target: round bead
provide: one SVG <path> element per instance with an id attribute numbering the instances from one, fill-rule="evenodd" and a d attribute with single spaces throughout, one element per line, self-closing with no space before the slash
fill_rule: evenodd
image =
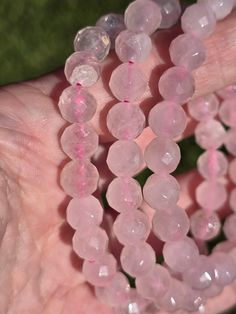
<path id="1" fill-rule="evenodd" d="M 141 134 L 145 124 L 145 117 L 141 109 L 136 105 L 129 103 L 118 103 L 111 108 L 108 113 L 107 118 L 107 126 L 109 130 L 113 136 L 119 139 L 131 140 L 137 137 Z"/>
<path id="2" fill-rule="evenodd" d="M 219 90 L 216 92 L 218 96 L 219 95 L 222 99 L 227 99 L 232 98 L 236 96 L 236 84 L 234 85 L 230 85 L 224 88 Z"/>
<path id="3" fill-rule="evenodd" d="M 234 261 L 230 255 L 220 252 L 214 252 L 211 257 L 211 260 L 214 266 L 215 279 L 215 283 L 218 285 L 223 287 L 233 282 L 233 281 L 236 277 L 236 269 Z"/>
<path id="4" fill-rule="evenodd" d="M 232 129 L 228 130 L 226 135 L 225 138 L 225 143 L 224 141 L 225 146 L 229 153 L 233 155 L 234 156 L 236 156 L 236 129 Z"/>
<path id="5" fill-rule="evenodd" d="M 229 164 L 229 170 L 228 168 L 229 172 L 229 176 L 233 183 L 236 184 L 236 158 L 234 158 Z"/>
<path id="6" fill-rule="evenodd" d="M 228 126 L 232 127 L 236 127 L 236 111 L 235 107 L 236 101 L 236 97 L 233 98 L 224 100 L 221 105 L 219 113 L 222 122 Z"/>
<path id="7" fill-rule="evenodd" d="M 137 0 L 130 3 L 125 12 L 124 18 L 127 29 L 137 32 L 144 32 L 150 35 L 151 34 L 160 26 L 161 20 L 162 19 L 160 7 L 152 1 L 148 0 Z"/>
<path id="8" fill-rule="evenodd" d="M 233 8 L 234 4 L 234 0 L 198 0 L 199 3 L 202 3 L 208 6 L 214 13 L 218 21 L 219 20 L 223 19 L 228 15 L 229 15 Z"/>
<path id="9" fill-rule="evenodd" d="M 170 313 L 175 312 L 181 308 L 184 301 L 185 294 L 184 287 L 183 283 L 180 281 L 173 278 L 172 278 L 171 282 L 170 287 L 166 294 L 162 297 L 160 301 L 158 300 L 157 304 L 162 308 L 168 313 Z"/>
<path id="10" fill-rule="evenodd" d="M 203 292 L 204 297 L 208 298 L 207 299 L 215 297 L 221 294 L 223 289 L 221 288 L 223 287 L 218 286 L 214 283 L 212 283 L 209 288 L 205 289 Z"/>
<path id="11" fill-rule="evenodd" d="M 159 91 L 162 97 L 166 100 L 172 101 L 183 104 L 184 103 L 188 101 L 193 95 L 194 91 L 194 80 L 190 72 L 184 68 L 182 67 L 175 66 L 175 67 L 170 68 L 164 72 L 161 77 L 158 84 L 159 88 Z"/>
<path id="12" fill-rule="evenodd" d="M 163 29 L 170 28 L 176 24 L 181 14 L 181 8 L 179 0 L 154 0 L 159 6 L 161 8 L 161 12 L 162 18 L 160 28 L 165 28 Z"/>
<path id="13" fill-rule="evenodd" d="M 231 209 L 235 212 L 236 212 L 236 188 L 234 189 L 230 192 L 229 204 Z"/>
<path id="14" fill-rule="evenodd" d="M 203 296 L 201 292 L 190 288 L 187 286 L 184 287 L 185 292 L 184 296 L 183 305 L 182 305 L 184 309 L 191 313 L 192 312 L 204 313 L 205 311 L 205 307 L 204 305 L 205 301 Z"/>
<path id="15" fill-rule="evenodd" d="M 227 172 L 228 167 L 228 163 L 227 159 L 223 153 L 219 151 L 215 150 L 209 150 L 200 155 L 200 156 L 197 161 L 197 166 L 198 170 L 202 177 L 206 179 L 217 178 L 224 176 Z"/>
<path id="16" fill-rule="evenodd" d="M 227 217 L 224 223 L 223 230 L 226 237 L 229 241 L 236 243 L 236 213 L 234 213 Z"/>
<path id="17" fill-rule="evenodd" d="M 195 119 L 199 121 L 205 121 L 213 118 L 217 115 L 219 107 L 219 101 L 217 97 L 213 94 L 207 94 L 207 95 L 199 97 L 195 99 L 188 102 L 188 110 L 190 115 Z"/>
<path id="18" fill-rule="evenodd" d="M 136 289 L 132 288 L 129 292 L 128 303 L 124 304 L 120 304 L 120 307 L 113 309 L 115 310 L 114 314 L 146 314 L 146 309 L 148 305 L 148 301 L 138 294 Z"/>
<path id="19" fill-rule="evenodd" d="M 83 51 L 91 53 L 96 57 L 98 61 L 103 61 L 108 54 L 110 49 L 110 39 L 108 35 L 103 29 L 103 28 L 96 26 L 88 26 L 78 31 L 74 40 L 74 50 L 77 51 Z"/>

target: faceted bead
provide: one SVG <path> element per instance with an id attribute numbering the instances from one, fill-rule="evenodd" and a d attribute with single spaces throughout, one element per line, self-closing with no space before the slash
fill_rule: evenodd
<path id="1" fill-rule="evenodd" d="M 150 232 L 151 228 L 148 217 L 146 214 L 138 210 L 126 210 L 121 213 L 116 219 L 114 223 L 113 228 L 114 233 L 119 241 L 121 243 L 125 245 L 135 245 L 142 241 L 146 240 Z"/>
<path id="2" fill-rule="evenodd" d="M 186 9 L 182 16 L 181 20 L 182 28 L 185 33 L 189 33 L 201 39 L 210 36 L 213 32 L 215 28 L 216 24 L 216 18 L 213 12 L 204 5 L 199 3 L 190 6 L 186 8 Z"/>
<path id="3" fill-rule="evenodd" d="M 141 150 L 139 146 L 133 141 L 120 140 L 113 143 L 110 147 L 107 158 L 107 164 L 110 170 L 117 176 L 126 176 L 131 177 L 137 173 L 140 170 L 143 163 L 143 158 Z"/>
<path id="4" fill-rule="evenodd" d="M 149 114 L 149 125 L 154 133 L 159 136 L 162 135 L 166 137 L 175 138 L 181 135 L 186 127 L 187 122 L 187 118 L 185 112 L 182 107 L 174 103 L 166 101 L 162 101 L 156 105 L 152 108 Z"/>
<path id="5" fill-rule="evenodd" d="M 88 26 L 78 31 L 78 32 L 74 40 L 74 50 L 77 51 L 83 51 L 91 53 L 96 57 L 98 61 L 103 61 L 108 54 L 110 49 L 110 39 L 108 35 L 103 29 L 103 28 L 96 26 Z"/>
<path id="6" fill-rule="evenodd" d="M 89 93 L 84 89 L 78 86 L 70 86 L 63 91 L 60 97 L 58 105 L 62 116 L 66 120 L 72 123 L 84 123 L 92 119 L 96 111 L 97 105 L 95 98 Z"/>
<path id="7" fill-rule="evenodd" d="M 189 34 L 184 34 L 179 36 L 172 41 L 169 49 L 171 60 L 173 64 L 178 66 L 182 66 L 188 70 L 191 71 L 201 66 L 205 60 L 206 56 L 206 49 L 202 41 L 199 39 Z"/>
<path id="8" fill-rule="evenodd" d="M 104 15 L 101 17 L 99 19 L 96 23 L 96 26 L 98 26 L 105 30 L 106 32 L 109 36 L 111 43 L 111 49 L 114 49 L 115 47 L 115 40 L 118 34 L 125 29 L 124 20 L 124 19 L 123 15 L 119 14 L 109 13 L 111 14 Z"/>
<path id="9" fill-rule="evenodd" d="M 232 129 L 228 130 L 226 135 L 225 138 L 225 143 L 224 141 L 225 146 L 229 153 L 233 155 L 234 156 L 236 156 L 236 129 Z"/>
<path id="10" fill-rule="evenodd" d="M 211 260 L 214 266 L 215 279 L 215 283 L 218 285 L 223 287 L 233 282 L 236 277 L 236 269 L 234 261 L 230 255 L 225 253 L 218 252 L 214 252 L 211 257 Z"/>
<path id="11" fill-rule="evenodd" d="M 195 243 L 192 239 L 186 237 L 182 239 L 177 241 L 169 242 L 165 243 L 164 247 L 163 248 L 163 255 L 166 263 L 169 267 L 175 271 L 182 272 L 186 271 L 186 269 L 190 268 L 196 261 L 198 257 L 198 249 Z"/>
<path id="12" fill-rule="evenodd" d="M 145 117 L 142 111 L 139 106 L 129 103 L 118 103 L 111 108 L 108 113 L 107 118 L 107 126 L 109 130 L 113 136 L 119 139 L 123 139 L 130 140 L 138 137 L 141 133 L 144 127 L 145 123 Z"/>
<path id="13" fill-rule="evenodd" d="M 125 12 L 124 18 L 127 29 L 137 32 L 144 32 L 150 35 L 151 34 L 157 30 L 161 23 L 161 21 L 162 17 L 160 7 L 152 1 L 150 0 L 137 0 L 130 3 Z"/>
<path id="14" fill-rule="evenodd" d="M 236 188 L 234 189 L 230 192 L 229 204 L 231 209 L 235 212 L 236 212 Z"/>
<path id="15" fill-rule="evenodd" d="M 98 136 L 94 129 L 87 124 L 72 124 L 66 128 L 63 133 L 60 140 L 63 151 L 72 159 L 79 159 L 88 158 L 92 156 L 96 151 L 98 147 Z"/>
<path id="16" fill-rule="evenodd" d="M 198 0 L 199 3 L 203 3 L 207 5 L 214 13 L 218 21 L 219 20 L 223 19 L 228 15 L 229 15 L 233 8 L 234 4 L 234 0 Z"/>
<path id="17" fill-rule="evenodd" d="M 185 295 L 184 286 L 182 282 L 173 278 L 171 281 L 170 287 L 166 294 L 162 297 L 160 301 L 157 302 L 158 305 L 162 308 L 169 313 L 175 312 L 181 308 L 183 304 Z"/>
<path id="18" fill-rule="evenodd" d="M 88 227 L 99 225 L 101 224 L 103 217 L 103 209 L 99 201 L 93 196 L 91 195 L 85 198 L 73 198 L 70 202 L 67 208 L 66 215 L 67 213 L 67 221 L 72 228 L 76 230 L 78 230 L 82 233 L 88 229 Z"/>
<path id="19" fill-rule="evenodd" d="M 115 308 L 115 310 L 114 314 L 146 314 L 146 308 L 148 305 L 148 301 L 138 294 L 137 290 L 133 288 L 129 291 L 128 303 L 124 305 L 125 304 L 120 304 L 120 306 L 119 308 Z"/>
<path id="20" fill-rule="evenodd" d="M 191 287 L 185 286 L 185 291 L 183 304 L 183 308 L 189 312 L 205 313 L 205 307 L 204 305 L 205 301 L 203 296 L 201 292 L 190 288 Z"/>
<path id="21" fill-rule="evenodd" d="M 145 242 L 142 242 L 134 246 L 125 246 L 122 250 L 120 258 L 122 269 L 130 275 L 134 277 L 138 277 L 146 275 L 155 265 L 155 253 L 151 246 Z"/>
<path id="22" fill-rule="evenodd" d="M 144 186 L 143 191 L 144 198 L 145 200 L 152 208 L 157 209 L 163 210 L 168 209 L 174 206 L 175 206 L 179 199 L 180 187 L 177 181 L 173 176 L 169 175 L 161 176 L 163 175 L 152 174 L 147 180 Z"/>
<path id="23" fill-rule="evenodd" d="M 227 192 L 225 187 L 222 183 L 218 182 L 204 181 L 197 187 L 196 192 L 196 199 L 199 205 L 205 209 L 210 210 L 217 210 L 223 206 L 227 199 Z"/>
<path id="24" fill-rule="evenodd" d="M 154 214 L 152 222 L 153 226 L 153 231 L 156 236 L 161 240 L 164 242 L 173 241 L 178 240 L 184 237 L 185 237 L 189 230 L 189 220 L 185 210 L 177 206 L 172 207 L 174 208 L 169 209 L 166 211 L 160 210 L 156 210 L 155 214 Z"/>
<path id="25" fill-rule="evenodd" d="M 236 104 L 236 97 L 228 99 L 227 99 L 222 102 L 219 113 L 222 122 L 228 126 L 232 127 L 236 127 L 236 108 L 235 110 Z"/>
<path id="26" fill-rule="evenodd" d="M 195 119 L 199 121 L 205 121 L 215 117 L 217 115 L 219 107 L 219 101 L 217 97 L 213 94 L 207 94 L 207 95 L 199 97 L 195 99 L 188 102 L 188 110 L 190 115 Z"/>
<path id="27" fill-rule="evenodd" d="M 226 100 L 224 99 L 229 99 L 235 97 L 236 97 L 236 84 L 232 85 L 230 85 L 224 88 L 219 90 L 216 92 L 218 96 L 219 96 L 223 99 Z"/>
<path id="28" fill-rule="evenodd" d="M 229 164 L 229 176 L 233 183 L 236 184 L 236 158 L 234 158 Z"/>
<path id="29" fill-rule="evenodd" d="M 75 85 L 78 84 L 82 86 L 87 87 L 94 85 L 96 83 L 100 76 L 100 67 L 98 62 L 94 56 L 89 53 L 85 52 L 74 52 L 66 61 L 65 66 L 65 70 L 64 70 L 66 78 L 71 85 Z"/>
<path id="30" fill-rule="evenodd" d="M 163 73 L 159 81 L 159 91 L 161 95 L 164 99 L 182 104 L 183 104 L 189 100 L 193 95 L 194 91 L 194 80 L 190 72 L 184 68 L 182 67 L 175 66 L 171 68 L 170 68 Z"/>
<path id="31" fill-rule="evenodd" d="M 95 166 L 91 162 L 87 161 L 76 160 L 72 160 L 66 164 L 64 168 L 62 169 L 60 179 L 60 183 L 65 192 L 70 196 L 75 198 L 77 197 L 81 198 L 86 197 L 93 193 L 97 188 L 99 176 L 98 172 Z"/>
<path id="32" fill-rule="evenodd" d="M 142 32 L 135 32 L 128 30 L 123 30 L 117 37 L 115 43 L 115 50 L 118 57 L 122 62 L 129 62 L 127 61 L 136 62 L 142 62 L 146 60 L 149 55 L 152 48 L 152 42 L 150 38 L 146 33 Z"/>
<path id="33" fill-rule="evenodd" d="M 206 241 L 215 238 L 219 233 L 221 228 L 221 224 L 220 220 L 218 216 L 215 212 L 208 212 L 207 210 L 201 209 L 193 213 L 190 218 L 191 232 L 194 238 L 199 239 Z"/>
<path id="34" fill-rule="evenodd" d="M 224 223 L 223 230 L 226 237 L 229 241 L 236 243 L 236 213 L 234 213 L 227 217 Z"/>
<path id="35" fill-rule="evenodd" d="M 179 0 L 154 0 L 159 6 L 161 8 L 161 12 L 162 18 L 160 28 L 166 29 L 170 28 L 177 23 L 178 20 L 181 14 L 181 8 Z"/>
<path id="36" fill-rule="evenodd" d="M 112 72 L 109 84 L 111 91 L 116 98 L 121 101 L 127 101 L 132 102 L 141 98 L 145 92 L 147 87 L 147 80 L 143 73 L 139 69 L 135 64 L 128 63 L 124 63 L 120 65 Z"/>
<path id="37" fill-rule="evenodd" d="M 227 172 L 228 167 L 228 163 L 227 159 L 223 153 L 219 151 L 215 150 L 209 150 L 200 155 L 200 156 L 197 161 L 197 166 L 198 170 L 202 177 L 206 179 L 219 178 L 224 176 Z"/>
<path id="38" fill-rule="evenodd" d="M 105 253 L 105 254 L 100 257 L 94 261 L 85 260 L 83 263 L 82 270 L 84 276 L 86 281 L 95 286 L 99 286 L 101 287 L 109 285 L 113 278 L 116 273 L 117 264 L 116 260 L 112 254 Z"/>

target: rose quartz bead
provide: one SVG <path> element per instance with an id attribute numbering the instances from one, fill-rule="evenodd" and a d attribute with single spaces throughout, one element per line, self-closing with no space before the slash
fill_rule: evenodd
<path id="1" fill-rule="evenodd" d="M 236 129 L 230 129 L 227 133 L 225 137 L 225 143 L 224 141 L 225 146 L 229 153 L 233 155 L 234 156 L 236 156 Z"/>
<path id="2" fill-rule="evenodd" d="M 85 280 L 95 286 L 99 286 L 101 287 L 109 285 L 113 278 L 116 273 L 117 264 L 116 260 L 112 254 L 105 253 L 105 254 L 101 256 L 97 259 L 94 261 L 85 260 L 83 263 L 82 270 Z"/>
<path id="3" fill-rule="evenodd" d="M 60 183 L 64 190 L 69 196 L 73 197 L 77 197 L 81 198 L 86 197 L 93 193 L 97 188 L 99 176 L 98 172 L 95 166 L 91 162 L 87 161 L 76 160 L 72 160 L 66 164 L 64 168 L 62 169 L 60 179 Z"/>
<path id="4" fill-rule="evenodd" d="M 125 63 L 120 65 L 113 71 L 109 82 L 109 86 L 113 94 L 118 100 L 123 101 L 127 101 L 132 102 L 141 98 L 145 92 L 147 87 L 147 80 L 143 73 L 139 69 L 135 64 Z"/>
<path id="5" fill-rule="evenodd" d="M 219 20 L 223 19 L 228 15 L 229 15 L 233 8 L 234 4 L 234 0 L 198 0 L 199 3 L 202 3 L 207 5 L 214 13 L 218 21 Z"/>
<path id="6" fill-rule="evenodd" d="M 236 212 L 236 188 L 234 189 L 230 192 L 229 204 L 231 209 L 235 212 Z"/>
<path id="7" fill-rule="evenodd" d="M 158 300 L 157 303 L 162 308 L 169 313 L 175 312 L 181 308 L 183 304 L 185 295 L 184 286 L 182 282 L 173 278 L 171 281 L 171 284 L 169 289 L 165 295 L 160 299 L 162 300 Z"/>
<path id="8" fill-rule="evenodd" d="M 187 118 L 185 112 L 182 107 L 176 104 L 167 101 L 163 101 L 154 106 L 151 110 L 149 114 L 149 125 L 154 133 L 159 136 L 160 135 L 167 137 L 175 138 L 181 135 L 186 127 L 187 122 Z"/>
<path id="9" fill-rule="evenodd" d="M 192 239 L 186 237 L 182 239 L 177 241 L 169 242 L 165 243 L 164 247 L 163 248 L 163 255 L 166 263 L 169 267 L 175 271 L 182 272 L 183 272 L 190 267 L 195 263 L 199 253 L 198 254 L 198 249 L 195 243 Z"/>
<path id="10" fill-rule="evenodd" d="M 219 286 L 215 285 L 217 284 L 212 283 L 209 288 L 205 289 L 203 292 L 204 297 L 208 298 L 206 299 L 212 298 L 218 296 L 222 293 L 223 288 Z"/>
<path id="11" fill-rule="evenodd" d="M 185 288 L 185 291 L 183 303 L 183 309 L 187 310 L 189 314 L 189 312 L 205 313 L 205 307 L 204 305 L 205 301 L 203 296 L 201 292 L 190 288 L 187 286 L 183 287 Z"/>
<path id="12" fill-rule="evenodd" d="M 70 86 L 63 91 L 60 97 L 58 105 L 62 116 L 66 120 L 72 123 L 76 122 L 81 123 L 87 122 L 87 121 L 91 120 L 94 115 L 96 111 L 97 105 L 95 98 L 83 88 L 76 86 Z"/>
<path id="13" fill-rule="evenodd" d="M 195 238 L 203 240 L 209 240 L 214 238 L 219 234 L 221 227 L 221 223 L 219 218 L 217 214 L 213 212 L 209 212 L 203 209 L 199 209 L 195 213 L 191 215 L 190 220 L 191 228 L 191 232 L 194 237 Z"/>
<path id="14" fill-rule="evenodd" d="M 209 121 L 200 122 L 197 126 L 195 130 L 195 133 L 196 141 L 201 148 L 206 149 L 216 149 L 220 147 L 224 142 L 226 134 L 225 130 L 221 123 L 215 120 L 207 120 Z"/>
<path id="15" fill-rule="evenodd" d="M 211 260 L 214 266 L 215 279 L 215 283 L 220 286 L 224 286 L 228 285 L 233 282 L 236 277 L 236 269 L 234 261 L 230 255 L 228 254 L 223 253 L 219 252 L 214 252 L 211 257 Z"/>
<path id="16" fill-rule="evenodd" d="M 224 223 L 223 230 L 226 237 L 229 241 L 236 243 L 236 213 L 234 213 L 227 217 Z"/>
<path id="17" fill-rule="evenodd" d="M 72 228 L 81 232 L 83 232 L 88 229 L 88 227 L 99 225 L 101 224 L 103 217 L 103 209 L 99 201 L 93 196 L 91 195 L 85 198 L 73 198 L 70 202 L 67 208 L 66 214 L 67 216 L 67 221 Z"/>
<path id="18" fill-rule="evenodd" d="M 227 172 L 228 167 L 228 163 L 227 159 L 223 153 L 219 151 L 215 150 L 209 150 L 200 155 L 200 156 L 197 161 L 197 166 L 198 170 L 202 177 L 206 179 L 217 178 L 224 176 Z"/>
<path id="19" fill-rule="evenodd" d="M 119 139 L 123 139 L 130 140 L 135 138 L 140 135 L 144 127 L 145 123 L 145 117 L 141 109 L 136 105 L 128 103 L 118 103 L 111 108 L 108 113 L 107 118 L 107 126 L 109 130 L 113 136 Z"/>
<path id="20" fill-rule="evenodd" d="M 183 104 L 184 103 L 188 101 L 192 96 L 194 92 L 194 80 L 190 72 L 184 68 L 182 67 L 175 66 L 175 67 L 170 68 L 163 73 L 159 81 L 159 91 L 162 97 L 166 100 L 172 101 Z"/>
<path id="21" fill-rule="evenodd" d="M 151 227 L 149 221 L 148 216 L 144 213 L 138 210 L 126 210 L 128 211 L 123 211 L 116 219 L 114 223 L 113 228 L 114 233 L 119 241 L 121 243 L 125 245 L 135 245 L 139 243 L 141 241 L 145 241 L 147 238 L 150 232 Z"/>
<path id="22" fill-rule="evenodd" d="M 230 242 L 226 240 L 227 241 L 223 241 L 219 243 L 213 248 L 213 252 L 218 252 L 229 253 L 231 255 L 232 252 L 235 246 L 234 243 Z"/>
<path id="23" fill-rule="evenodd" d="M 143 159 L 141 150 L 140 148 L 135 142 L 131 141 L 120 140 L 115 142 L 110 146 L 110 147 L 107 158 L 107 164 L 110 170 L 117 176 L 128 176 L 132 177 L 134 175 L 140 170 L 143 163 Z"/>
<path id="24" fill-rule="evenodd" d="M 185 211 L 181 208 L 177 206 L 175 206 L 167 211 L 160 210 L 156 210 L 155 214 L 154 214 L 152 222 L 153 226 L 153 231 L 156 236 L 161 240 L 164 242 L 173 241 L 178 240 L 184 237 L 185 237 L 189 230 L 189 226 L 190 226 L 188 217 Z"/>
<path id="25" fill-rule="evenodd" d="M 103 28 L 96 26 L 88 26 L 78 31 L 74 40 L 74 50 L 77 51 L 83 51 L 91 53 L 100 61 L 103 61 L 108 54 L 110 49 L 110 39 L 108 35 L 103 29 Z"/>
<path id="26" fill-rule="evenodd" d="M 212 34 L 215 28 L 216 24 L 216 18 L 212 10 L 208 9 L 205 5 L 198 3 L 190 6 L 186 8 L 186 9 L 182 16 L 181 21 L 182 28 L 185 33 L 189 33 L 195 36 L 200 39 L 205 38 Z"/>
<path id="27" fill-rule="evenodd" d="M 115 50 L 118 57 L 122 62 L 126 62 L 130 61 L 135 62 L 142 62 L 146 60 L 149 55 L 152 48 L 152 42 L 150 38 L 146 33 L 142 32 L 135 32 L 128 30 L 123 30 L 117 37 L 115 43 Z"/>
<path id="28" fill-rule="evenodd" d="M 234 85 L 230 85 L 224 88 L 219 90 L 216 92 L 218 96 L 219 95 L 222 99 L 227 99 L 232 98 L 236 96 L 236 84 Z"/>
<path id="29" fill-rule="evenodd" d="M 124 18 L 127 29 L 137 32 L 144 32 L 150 35 L 151 34 L 160 26 L 161 20 L 162 19 L 160 7 L 152 1 L 148 0 L 137 0 L 130 3 L 125 12 Z"/>
<path id="30" fill-rule="evenodd" d="M 153 208 L 163 210 L 168 209 L 174 206 L 175 206 L 179 199 L 180 187 L 177 181 L 173 176 L 169 175 L 161 176 L 162 175 L 152 174 L 147 180 L 144 186 L 143 191 L 145 201 Z"/>
<path id="31" fill-rule="evenodd" d="M 227 192 L 225 187 L 222 183 L 218 182 L 204 181 L 197 187 L 196 192 L 196 199 L 199 205 L 204 208 L 209 210 L 217 210 L 223 206 L 227 199 Z"/>
<path id="32" fill-rule="evenodd" d="M 161 12 L 162 18 L 160 28 L 169 28 L 176 24 L 181 14 L 181 8 L 179 0 L 154 0 L 159 6 L 161 8 Z"/>
<path id="33" fill-rule="evenodd" d="M 121 303 L 119 308 L 115 308 L 115 310 L 114 314 L 147 314 L 146 311 L 146 309 L 148 305 L 148 301 L 138 294 L 136 289 L 132 288 L 131 290 L 130 288 L 128 302 L 125 306 L 122 304 Z"/>
<path id="34" fill-rule="evenodd" d="M 122 269 L 130 275 L 134 277 L 138 277 L 146 275 L 155 265 L 155 253 L 151 246 L 145 242 L 142 242 L 134 246 L 125 246 L 122 250 L 120 258 Z"/>
<path id="35" fill-rule="evenodd" d="M 236 158 L 232 160 L 229 164 L 229 170 L 228 168 L 229 172 L 229 176 L 233 183 L 236 184 Z"/>
<path id="36" fill-rule="evenodd" d="M 60 140 L 63 151 L 72 159 L 87 158 L 91 157 L 96 151 L 98 147 L 98 136 L 93 128 L 86 124 L 72 124 L 64 130 Z"/>
<path id="37" fill-rule="evenodd" d="M 222 102 L 219 113 L 222 122 L 228 126 L 232 127 L 236 127 L 236 111 L 235 107 L 236 103 L 236 97 L 232 97 L 234 98 L 227 99 Z"/>
<path id="38" fill-rule="evenodd" d="M 207 94 L 207 95 L 199 97 L 195 99 L 188 102 L 188 110 L 190 115 L 195 119 L 199 121 L 205 121 L 215 117 L 217 115 L 219 107 L 219 101 L 217 97 L 213 94 Z"/>
<path id="39" fill-rule="evenodd" d="M 121 212 L 125 210 L 132 210 L 136 209 L 141 205 L 142 201 L 142 193 L 141 188 L 139 184 L 135 179 L 127 177 L 123 178 L 116 178 L 109 184 L 106 195 L 107 200 L 110 206 L 114 209 L 119 212 Z"/>
<path id="40" fill-rule="evenodd" d="M 146 148 L 144 154 L 144 159 L 147 165 L 153 172 L 158 173 L 162 172 L 165 173 L 170 173 L 174 171 L 177 167 L 180 161 L 181 155 L 179 146 L 171 139 L 165 138 L 154 138 L 149 144 Z"/>
<path id="41" fill-rule="evenodd" d="M 199 39 L 189 34 L 184 34 L 179 36 L 172 41 L 169 49 L 171 60 L 172 61 L 174 65 L 181 66 L 191 71 L 201 66 L 205 60 L 206 56 L 206 49 L 202 41 Z"/>

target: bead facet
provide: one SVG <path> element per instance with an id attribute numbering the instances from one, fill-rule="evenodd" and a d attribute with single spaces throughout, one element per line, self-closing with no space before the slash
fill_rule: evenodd
<path id="1" fill-rule="evenodd" d="M 160 28 L 165 28 L 163 29 L 169 28 L 176 24 L 181 14 L 181 8 L 179 0 L 155 0 L 155 2 L 159 5 L 161 9 L 161 13 L 162 17 Z"/>
<path id="2" fill-rule="evenodd" d="M 198 121 L 206 121 L 210 119 L 215 117 L 218 112 L 219 106 L 219 101 L 217 97 L 213 94 L 209 94 L 202 96 L 188 102 L 188 110 L 191 116 Z"/>

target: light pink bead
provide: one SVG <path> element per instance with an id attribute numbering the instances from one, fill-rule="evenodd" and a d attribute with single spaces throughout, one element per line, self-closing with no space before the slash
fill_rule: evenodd
<path id="1" fill-rule="evenodd" d="M 196 290 L 192 289 L 187 286 L 185 286 L 185 291 L 183 303 L 183 309 L 184 309 L 191 313 L 192 312 L 204 313 L 205 311 L 205 305 L 204 307 L 205 300 L 201 292 L 201 291 Z"/>
<path id="2" fill-rule="evenodd" d="M 174 171 L 177 167 L 180 161 L 181 156 L 179 147 L 172 139 L 164 138 L 154 138 L 146 148 L 144 154 L 144 159 L 149 169 L 156 173 L 170 173 Z"/>
<path id="3" fill-rule="evenodd" d="M 230 192 L 229 204 L 231 209 L 235 212 L 236 212 L 236 188 L 234 189 Z"/>
<path id="4" fill-rule="evenodd" d="M 223 123 L 227 125 L 232 127 L 236 127 L 236 97 L 232 97 L 232 98 L 224 100 L 221 105 L 219 113 L 221 119 Z"/>
<path id="5" fill-rule="evenodd" d="M 199 97 L 195 99 L 188 102 L 188 110 L 190 115 L 195 119 L 199 121 L 205 121 L 215 117 L 217 115 L 219 107 L 219 101 L 217 97 L 213 94 L 207 94 L 207 95 Z"/>
<path id="6" fill-rule="evenodd" d="M 233 8 L 234 4 L 234 0 L 198 0 L 199 3 L 206 4 L 214 13 L 218 21 L 219 20 L 223 19 L 228 15 L 229 15 Z"/>
<path id="7" fill-rule="evenodd" d="M 182 28 L 185 33 L 189 33 L 195 36 L 200 39 L 205 38 L 212 34 L 215 28 L 216 24 L 216 18 L 213 12 L 204 5 L 199 3 L 190 6 L 186 8 L 186 9 L 182 16 L 181 20 Z"/>
<path id="8" fill-rule="evenodd" d="M 64 168 L 62 169 L 60 179 L 60 183 L 64 190 L 69 196 L 73 197 L 77 197 L 81 198 L 86 197 L 93 193 L 97 188 L 99 176 L 98 172 L 95 166 L 91 162 L 87 161 L 73 160 L 66 164 Z"/>
<path id="9" fill-rule="evenodd" d="M 233 183 L 236 184 L 236 158 L 234 158 L 229 164 L 229 176 Z"/>
<path id="10" fill-rule="evenodd" d="M 177 181 L 173 176 L 169 175 L 161 176 L 162 175 L 152 174 L 147 180 L 144 186 L 143 191 L 144 198 L 145 200 L 152 208 L 157 209 L 163 210 L 168 209 L 174 206 L 175 206 L 179 199 L 180 188 L 178 183 Z"/>
<path id="11" fill-rule="evenodd" d="M 227 217 L 224 223 L 223 230 L 226 237 L 229 241 L 236 243 L 236 213 L 234 213 Z"/>
<path id="12" fill-rule="evenodd" d="M 135 142 L 131 141 L 120 140 L 115 142 L 110 146 L 110 147 L 107 158 L 107 164 L 110 170 L 117 176 L 128 176 L 132 177 L 134 175 L 140 170 L 143 163 L 143 158 L 142 153 L 140 148 Z"/>
<path id="13" fill-rule="evenodd" d="M 128 303 L 124 305 L 125 304 L 120 304 L 120 307 L 114 309 L 114 314 L 146 314 L 146 309 L 148 305 L 148 301 L 138 294 L 137 290 L 133 288 L 131 288 L 129 292 L 129 294 Z"/>
<path id="14" fill-rule="evenodd" d="M 209 150 L 200 155 L 200 156 L 197 161 L 197 166 L 198 170 L 202 177 L 206 179 L 217 178 L 224 176 L 227 172 L 228 167 L 228 163 L 227 159 L 223 153 L 219 151 L 215 150 Z"/>
<path id="15" fill-rule="evenodd" d="M 157 304 L 166 311 L 168 312 L 166 313 L 170 313 L 174 312 L 178 310 L 183 307 L 182 306 L 184 301 L 185 293 L 184 286 L 182 282 L 173 278 L 171 281 L 170 289 L 167 292 L 161 299 L 160 301 L 158 300 Z"/>
<path id="16" fill-rule="evenodd" d="M 236 129 L 230 129 L 227 133 L 225 137 L 225 141 L 224 143 L 228 152 L 234 156 L 236 156 Z"/>
<path id="17" fill-rule="evenodd" d="M 212 283 L 209 288 L 205 289 L 203 292 L 204 297 L 208 298 L 207 299 L 215 297 L 221 294 L 223 289 L 222 287 L 218 286 L 214 283 Z"/>
<path id="18" fill-rule="evenodd" d="M 220 286 L 224 286 L 228 285 L 233 282 L 233 281 L 236 277 L 236 269 L 234 261 L 230 255 L 228 254 L 223 253 L 219 252 L 214 252 L 211 257 L 211 260 L 214 266 L 215 279 L 215 283 Z"/>
<path id="19" fill-rule="evenodd" d="M 190 72 L 184 68 L 182 67 L 175 66 L 175 67 L 170 68 L 163 73 L 159 81 L 159 91 L 162 97 L 166 100 L 167 100 L 183 104 L 184 103 L 188 101 L 193 95 L 194 91 L 194 80 Z"/>
<path id="20" fill-rule="evenodd" d="M 144 242 L 142 242 L 134 246 L 125 246 L 122 250 L 120 258 L 122 269 L 130 275 L 134 277 L 138 277 L 146 275 L 155 265 L 155 253 L 151 246 Z"/>
<path id="21" fill-rule="evenodd" d="M 217 210 L 223 206 L 227 199 L 227 192 L 225 187 L 222 183 L 218 182 L 204 181 L 197 187 L 196 192 L 196 199 L 199 205 L 203 208 L 209 210 Z"/>
<path id="22" fill-rule="evenodd" d="M 230 85 L 222 89 L 217 91 L 216 93 L 223 99 L 227 99 L 232 98 L 236 96 L 236 84 L 234 85 Z"/>
<path id="23" fill-rule="evenodd" d="M 162 19 L 160 7 L 152 1 L 148 0 L 137 0 L 130 3 L 125 12 L 124 18 L 127 29 L 138 32 L 144 32 L 150 35 L 151 34 L 160 26 L 161 20 Z"/>
<path id="24" fill-rule="evenodd" d="M 161 8 L 161 12 L 162 18 L 160 28 L 169 28 L 176 24 L 181 14 L 181 8 L 179 0 L 154 0 L 160 7 Z"/>

